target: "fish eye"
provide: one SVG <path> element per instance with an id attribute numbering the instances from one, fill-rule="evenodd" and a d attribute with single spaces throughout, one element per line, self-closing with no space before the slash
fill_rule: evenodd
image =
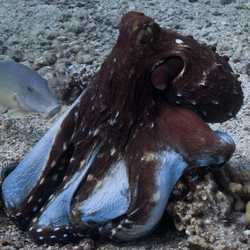
<path id="1" fill-rule="evenodd" d="M 28 91 L 31 92 L 33 92 L 33 88 L 29 85 L 26 86 Z"/>

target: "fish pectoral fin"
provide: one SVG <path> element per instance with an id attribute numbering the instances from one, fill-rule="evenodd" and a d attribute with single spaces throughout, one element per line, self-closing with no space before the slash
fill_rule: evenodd
<path id="1" fill-rule="evenodd" d="M 15 93 L 13 95 L 13 99 L 16 103 L 17 101 L 16 96 L 18 95 Z"/>
<path id="2" fill-rule="evenodd" d="M 14 111 L 10 111 L 9 110 L 8 115 L 14 118 L 19 118 L 26 114 L 27 112 L 20 110 L 12 110 Z"/>
<path id="3" fill-rule="evenodd" d="M 2 114 L 6 113 L 8 109 L 5 107 L 0 107 L 0 114 Z"/>

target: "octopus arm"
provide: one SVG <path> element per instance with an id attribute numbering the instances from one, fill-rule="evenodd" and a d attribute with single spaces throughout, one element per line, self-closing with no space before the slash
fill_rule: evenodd
<path id="1" fill-rule="evenodd" d="M 125 241 L 136 239 L 151 233 L 157 226 L 165 210 L 170 195 L 175 184 L 180 177 L 186 170 L 191 168 L 217 164 L 222 164 L 228 161 L 234 151 L 235 147 L 234 143 L 230 136 L 224 133 L 212 131 L 200 117 L 193 111 L 167 103 L 165 103 L 161 119 L 158 120 L 153 128 L 149 126 L 141 130 L 136 136 L 129 140 L 123 160 L 120 161 L 110 166 L 109 170 L 101 180 L 96 182 L 93 188 L 89 188 L 87 180 L 79 191 L 79 195 L 71 214 L 71 224 L 74 231 L 83 234 L 92 230 L 97 229 L 101 235 L 109 237 L 116 240 Z M 87 196 L 86 190 L 91 190 Z M 89 178 L 91 186 L 92 178 Z"/>
<path id="2" fill-rule="evenodd" d="M 141 153 L 142 157 L 137 164 L 146 171 L 140 171 L 140 175 L 133 176 L 133 171 L 131 171 L 130 182 L 131 200 L 126 212 L 120 217 L 106 223 L 98 228 L 100 234 L 121 241 L 127 241 L 136 239 L 151 233 L 157 226 L 165 210 L 168 199 L 175 184 L 179 177 L 187 166 L 182 157 L 178 154 L 171 150 L 170 151 L 148 152 L 142 151 Z M 155 173 L 149 176 L 150 169 L 156 169 Z M 131 181 L 134 177 L 138 180 L 135 183 Z M 149 171 L 146 170 L 149 166 Z"/>
<path id="3" fill-rule="evenodd" d="M 56 160 L 66 151 L 62 149 L 63 147 L 68 148 L 68 145 L 55 145 L 55 140 L 62 131 L 61 130 L 62 124 L 70 111 L 78 104 L 78 99 L 58 120 L 20 163 L 6 178 L 3 183 L 2 189 L 2 193 L 6 208 L 7 214 L 13 218 L 21 228 L 26 227 L 32 217 L 36 212 L 42 202 L 55 190 L 50 190 L 50 185 L 47 183 L 54 181 L 59 183 L 57 172 L 58 168 L 54 168 Z M 51 171 L 50 177 L 45 177 L 48 170 Z M 63 170 L 61 176 L 65 174 L 66 169 Z M 54 151 L 56 147 L 58 151 Z M 72 136 L 67 133 L 67 136 Z"/>
<path id="4" fill-rule="evenodd" d="M 170 195 L 175 184 L 182 174 L 189 169 L 195 167 L 201 167 L 211 165 L 222 164 L 228 161 L 232 155 L 235 149 L 235 145 L 231 137 L 225 133 L 212 131 L 200 117 L 193 111 L 167 103 L 164 108 L 161 119 L 155 125 L 152 130 L 148 129 L 144 132 L 140 131 L 135 140 L 129 144 L 125 158 L 129 174 L 130 196 L 130 202 L 129 207 L 124 215 L 116 218 L 102 225 L 98 230 L 101 234 L 117 240 L 132 240 L 146 235 L 152 232 L 157 226 L 164 212 Z M 110 209 L 114 207 L 115 203 L 110 205 Z"/>
<path id="5" fill-rule="evenodd" d="M 70 228 L 70 214 L 72 210 L 72 201 L 74 200 L 74 196 L 82 182 L 86 180 L 87 175 L 95 160 L 101 147 L 101 143 L 99 145 L 91 150 L 86 157 L 85 163 L 84 167 L 83 164 L 79 170 L 80 171 L 75 172 L 71 178 L 65 178 L 64 180 L 53 195 L 51 195 L 49 199 L 41 209 L 39 213 L 34 217 L 29 226 L 29 234 L 33 241 L 40 245 L 43 242 L 55 242 L 62 241 L 60 242 L 68 241 L 77 237 Z"/>
<path id="6" fill-rule="evenodd" d="M 180 153 L 188 164 L 188 169 L 195 167 L 201 167 L 205 166 L 226 163 L 231 157 L 235 150 L 235 144 L 232 138 L 228 134 L 221 132 L 212 130 L 196 112 L 181 106 L 171 104 L 166 102 L 163 106 L 160 122 L 161 126 L 160 133 L 167 135 L 166 138 L 171 147 L 175 149 L 176 152 Z"/>
<path id="7" fill-rule="evenodd" d="M 94 188 L 93 192 L 89 194 L 87 199 L 82 202 L 78 202 L 79 197 L 81 194 L 81 187 L 87 188 L 85 184 L 92 180 L 91 173 L 91 169 L 95 167 L 98 156 L 100 154 L 101 144 L 99 146 L 90 151 L 85 161 L 87 166 L 78 171 L 67 181 L 62 182 L 62 183 L 56 192 L 50 197 L 48 202 L 42 207 L 39 213 L 34 217 L 29 226 L 29 234 L 33 241 L 38 244 L 42 244 L 44 242 L 50 243 L 68 241 L 81 236 L 86 235 L 93 231 L 98 229 L 102 225 L 110 222 L 118 217 L 124 216 L 130 204 L 130 196 L 128 180 L 125 166 L 122 160 L 110 166 L 108 171 L 105 175 L 103 180 L 98 183 Z M 85 193 L 89 190 L 87 189 Z"/>

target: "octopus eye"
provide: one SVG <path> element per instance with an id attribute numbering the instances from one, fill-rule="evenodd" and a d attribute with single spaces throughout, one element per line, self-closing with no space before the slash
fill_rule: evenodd
<path id="1" fill-rule="evenodd" d="M 141 27 L 141 29 L 147 29 L 149 27 L 148 24 L 143 24 Z"/>
<path id="2" fill-rule="evenodd" d="M 140 45 L 145 45 L 153 41 L 153 39 L 157 29 L 156 26 L 155 22 L 151 19 L 150 20 L 146 19 L 148 20 L 139 20 L 136 22 L 135 22 L 133 26 L 132 41 Z M 145 22 L 142 22 L 143 21 Z"/>

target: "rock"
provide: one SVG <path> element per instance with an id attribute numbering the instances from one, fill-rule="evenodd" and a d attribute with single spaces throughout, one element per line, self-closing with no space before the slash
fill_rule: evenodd
<path id="1" fill-rule="evenodd" d="M 84 26 L 81 22 L 77 21 L 75 21 L 70 25 L 69 30 L 69 31 L 73 32 L 77 35 L 83 32 L 84 32 Z"/>
<path id="2" fill-rule="evenodd" d="M 86 238 L 82 240 L 81 241 L 79 245 L 79 250 L 89 250 L 94 249 L 94 241 L 90 238 Z"/>
<path id="3" fill-rule="evenodd" d="M 92 63 L 94 59 L 92 58 L 94 57 L 88 54 L 84 54 L 84 53 L 80 51 L 76 56 L 76 62 L 80 64 L 92 64 Z"/>
<path id="4" fill-rule="evenodd" d="M 186 246 L 189 249 L 212 250 L 227 249 L 231 249 L 231 242 L 229 243 L 226 238 L 222 237 L 225 233 L 217 229 L 223 227 L 227 224 L 227 230 L 231 237 L 234 237 L 234 249 L 244 249 L 244 248 L 248 242 L 243 243 L 234 236 L 239 229 L 243 234 L 244 223 L 239 225 L 230 223 L 231 203 L 224 193 L 218 190 L 218 188 L 213 175 L 210 171 L 205 175 L 203 177 L 199 175 L 195 178 L 191 170 L 191 174 L 187 173 L 180 179 L 176 185 L 166 210 L 173 219 L 176 227 L 180 231 L 184 230 L 188 237 L 188 240 Z"/>
<path id="5" fill-rule="evenodd" d="M 66 63 L 57 63 L 55 69 L 56 72 L 63 74 L 66 70 L 67 66 L 66 67 Z"/>
<path id="6" fill-rule="evenodd" d="M 14 61 L 18 62 L 22 61 L 23 57 L 23 53 L 19 50 L 15 50 L 12 55 L 11 57 Z"/>
<path id="7" fill-rule="evenodd" d="M 75 8 L 74 17 L 79 19 L 81 20 L 86 19 L 84 20 L 88 19 L 89 16 L 87 11 L 86 9 L 82 7 L 83 8 Z"/>
<path id="8" fill-rule="evenodd" d="M 56 38 L 58 34 L 54 31 L 54 32 L 51 30 L 47 31 L 46 30 L 45 37 L 46 39 L 51 40 L 52 40 Z"/>
<path id="9" fill-rule="evenodd" d="M 21 39 L 21 37 L 19 35 L 15 34 L 11 36 L 10 36 L 6 42 L 7 44 L 12 45 L 20 43 Z"/>
<path id="10" fill-rule="evenodd" d="M 8 47 L 3 45 L 1 46 L 0 47 L 0 54 L 5 54 L 5 50 L 6 51 Z"/>
<path id="11" fill-rule="evenodd" d="M 250 62 L 247 62 L 245 68 L 245 72 L 243 72 L 249 75 L 250 75 Z"/>
<path id="12" fill-rule="evenodd" d="M 34 62 L 35 58 L 35 55 L 33 51 L 29 51 L 31 52 L 28 52 L 22 55 L 24 56 L 22 58 L 25 62 L 26 60 L 30 62 Z"/>
<path id="13" fill-rule="evenodd" d="M 42 68 L 40 67 L 52 65 L 56 62 L 57 58 L 56 54 L 52 52 L 46 51 L 45 51 L 42 56 L 36 59 L 34 63 L 34 68 L 37 69 Z"/>
<path id="14" fill-rule="evenodd" d="M 225 4 L 229 4 L 237 1 L 235 0 L 220 0 L 220 4 L 225 5 Z"/>
<path id="15" fill-rule="evenodd" d="M 222 189 L 223 193 L 225 193 L 230 200 L 233 205 L 234 211 L 239 212 L 244 211 L 246 203 L 250 200 L 250 170 L 247 170 L 240 172 L 235 168 L 234 168 L 228 163 L 215 173 L 217 180 L 219 180 L 219 184 Z"/>

